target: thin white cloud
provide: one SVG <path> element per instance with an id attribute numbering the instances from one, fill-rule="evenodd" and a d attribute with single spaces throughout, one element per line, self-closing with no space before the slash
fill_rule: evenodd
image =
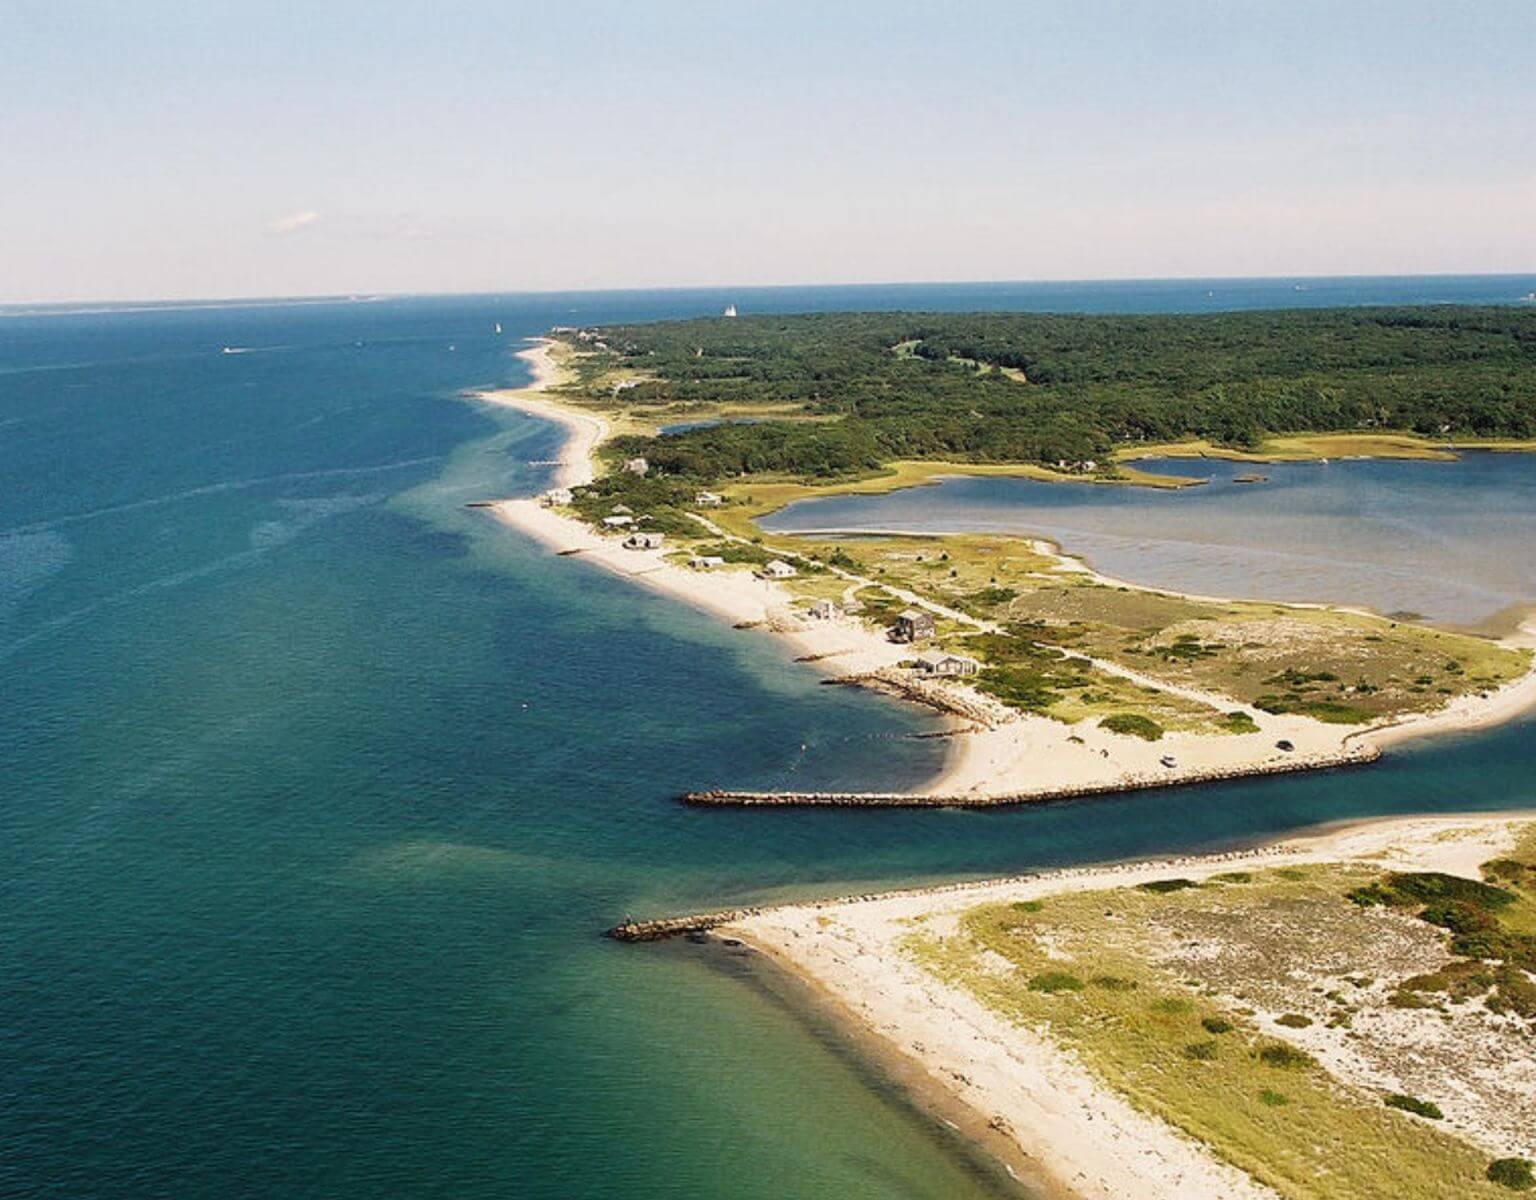
<path id="1" fill-rule="evenodd" d="M 266 230 L 271 234 L 281 236 L 297 232 L 319 221 L 320 213 L 313 211 L 301 211 L 281 216 L 266 223 Z"/>

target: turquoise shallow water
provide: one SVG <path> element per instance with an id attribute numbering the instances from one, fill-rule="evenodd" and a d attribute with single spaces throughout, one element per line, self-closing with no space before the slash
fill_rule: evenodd
<path id="1" fill-rule="evenodd" d="M 981 1197 L 997 1190 L 943 1135 L 880 1091 L 828 1031 L 808 1028 L 769 995 L 687 952 L 617 947 L 596 932 L 624 915 L 1239 843 L 1317 821 L 1374 813 L 1536 805 L 1536 727 L 1528 723 L 1398 754 L 1375 770 L 1004 813 L 698 812 L 671 803 L 680 788 L 714 783 L 897 786 L 939 765 L 922 715 L 817 683 L 769 643 L 530 547 L 462 504 L 535 488 L 556 437 L 546 425 L 459 400 L 461 388 L 521 379 L 514 339 L 564 321 L 707 313 L 742 295 L 673 292 L 7 317 L 0 320 L 0 712 L 0 943 L 8 969 L 0 1020 L 0 1194 L 22 1197 Z M 760 307 L 1202 305 L 1205 286 L 1101 289 L 826 290 L 752 295 Z M 1355 285 L 1361 299 L 1451 288 L 1444 280 Z M 1501 280 L 1454 283 L 1468 300 L 1532 288 Z M 1288 289 L 1246 284 L 1247 302 L 1282 301 Z"/>

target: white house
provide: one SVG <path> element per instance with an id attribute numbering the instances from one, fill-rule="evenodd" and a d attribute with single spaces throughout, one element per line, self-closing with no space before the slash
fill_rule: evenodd
<path id="1" fill-rule="evenodd" d="M 815 619 L 824 620 L 831 620 L 840 613 L 838 605 L 830 599 L 818 599 L 813 601 L 809 607 L 809 615 Z"/>
<path id="2" fill-rule="evenodd" d="M 941 652 L 927 652 L 916 656 L 917 669 L 928 675 L 943 677 L 958 677 L 976 675 L 980 669 L 980 662 L 966 656 Z"/>
<path id="3" fill-rule="evenodd" d="M 644 457 L 635 457 L 625 461 L 623 465 L 623 471 L 644 477 L 649 471 L 649 461 Z"/>
<path id="4" fill-rule="evenodd" d="M 774 559 L 765 564 L 757 573 L 761 578 L 770 579 L 782 579 L 792 577 L 797 574 L 796 568 L 781 560 Z"/>
<path id="5" fill-rule="evenodd" d="M 698 493 L 695 498 L 695 502 L 698 506 L 705 507 L 717 507 L 723 504 L 723 496 L 706 490 Z"/>
<path id="6" fill-rule="evenodd" d="M 661 548 L 664 542 L 664 536 L 661 532 L 637 530 L 624 540 L 623 545 L 626 549 L 639 550 L 651 550 Z"/>
<path id="7" fill-rule="evenodd" d="M 573 493 L 569 488 L 558 487 L 545 491 L 540 500 L 541 504 L 545 507 L 569 506 L 573 501 Z"/>
<path id="8" fill-rule="evenodd" d="M 623 528 L 634 524 L 634 518 L 630 516 L 621 514 L 619 515 L 611 515 L 603 518 L 602 522 L 604 526 L 613 529 Z"/>
<path id="9" fill-rule="evenodd" d="M 724 565 L 725 560 L 721 556 L 703 555 L 696 555 L 689 559 L 689 565 L 692 569 L 705 571 L 711 570 Z"/>

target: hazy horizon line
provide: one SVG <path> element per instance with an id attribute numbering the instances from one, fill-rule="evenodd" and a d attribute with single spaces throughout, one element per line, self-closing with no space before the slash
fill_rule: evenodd
<path id="1" fill-rule="evenodd" d="M 89 297 L 65 300 L 0 300 L 0 315 L 13 315 L 19 311 L 67 310 L 76 313 L 177 308 L 187 309 L 334 303 L 368 303 L 409 299 L 496 297 L 581 296 L 646 292 L 762 292 L 804 289 L 843 289 L 925 287 L 987 287 L 1156 283 L 1289 282 L 1390 279 L 1536 279 L 1536 269 L 1525 271 L 1339 272 L 1300 274 L 1224 275 L 1162 275 L 1090 276 L 1017 278 L 861 280 L 836 282 L 647 284 L 596 287 L 380 292 L 329 292 L 255 295 L 142 297 L 114 300 Z"/>

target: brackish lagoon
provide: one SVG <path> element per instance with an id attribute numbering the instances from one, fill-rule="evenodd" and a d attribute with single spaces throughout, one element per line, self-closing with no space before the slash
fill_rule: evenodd
<path id="1" fill-rule="evenodd" d="M 1342 459 L 1323 462 L 1242 463 L 1215 459 L 1147 459 L 1135 464 L 1146 471 L 1205 479 L 1203 486 L 1171 490 L 988 477 L 956 477 L 931 486 L 872 496 L 845 496 L 799 502 L 763 522 L 776 531 L 843 529 L 937 532 L 1000 531 L 1046 537 L 1110 576 L 1146 586 L 1247 598 L 1327 602 L 1422 615 L 1433 620 L 1474 626 L 1500 612 L 1536 601 L 1536 455 L 1471 452 L 1456 461 Z"/>

